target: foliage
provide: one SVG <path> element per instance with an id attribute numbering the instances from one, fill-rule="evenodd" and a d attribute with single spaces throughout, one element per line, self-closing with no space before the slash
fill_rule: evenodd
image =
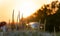
<path id="1" fill-rule="evenodd" d="M 59 31 L 60 29 L 60 2 L 58 1 L 53 1 L 52 3 L 48 4 L 45 5 L 45 4 L 38 10 L 36 10 L 38 11 L 31 16 L 27 18 L 29 19 L 26 19 L 30 22 L 34 21 L 38 21 L 38 23 L 40 19 L 41 21 L 41 22 L 43 25 L 46 19 L 46 24 L 45 28 L 46 26 L 46 31 L 48 31 L 53 32 L 54 30 L 54 25 L 56 29 L 56 31 Z"/>
<path id="2" fill-rule="evenodd" d="M 7 24 L 4 20 L 3 22 L 0 22 L 0 27 L 1 27 Z"/>
<path id="3" fill-rule="evenodd" d="M 38 18 L 38 20 L 41 19 L 41 23 L 43 23 L 43 25 L 46 18 L 46 31 L 48 31 L 53 32 L 54 30 L 54 25 L 57 32 L 58 31 L 60 30 L 60 2 L 58 1 L 53 1 L 52 3 L 42 6 L 41 9 L 38 10 L 36 14 L 38 14 L 36 18 Z"/>

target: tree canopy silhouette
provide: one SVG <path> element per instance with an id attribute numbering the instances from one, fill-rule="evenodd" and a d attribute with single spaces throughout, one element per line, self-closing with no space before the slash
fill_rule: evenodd
<path id="1" fill-rule="evenodd" d="M 7 23 L 3 21 L 4 22 L 0 22 L 0 27 L 2 27 L 7 24 Z"/>
<path id="2" fill-rule="evenodd" d="M 41 21 L 43 24 L 46 18 L 46 31 L 54 32 L 52 31 L 54 31 L 54 27 L 57 28 L 55 30 L 58 31 L 60 30 L 60 2 L 58 1 L 53 1 L 52 3 L 45 5 L 42 6 L 41 9 L 38 10 L 36 14 L 38 14 L 36 18 L 38 18 L 38 20 L 41 19 Z"/>
<path id="3" fill-rule="evenodd" d="M 39 10 L 37 10 L 37 12 L 32 15 L 32 16 L 30 16 L 28 19 L 29 21 L 38 21 L 41 20 L 41 23 L 43 23 L 44 24 L 44 22 L 46 20 L 46 26 L 45 26 L 46 27 L 46 31 L 53 32 L 54 31 L 54 26 L 56 31 L 59 31 L 60 30 L 60 2 L 59 1 L 53 1 L 53 2 L 51 2 L 50 4 L 46 4 L 46 5 L 45 4 Z M 35 15 L 33 16 L 33 15 Z M 35 17 L 34 17 L 35 16 Z"/>

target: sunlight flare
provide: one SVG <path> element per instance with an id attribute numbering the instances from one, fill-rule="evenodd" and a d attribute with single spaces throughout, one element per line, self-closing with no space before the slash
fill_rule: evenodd
<path id="1" fill-rule="evenodd" d="M 34 13 L 39 9 L 41 8 L 41 6 L 45 5 L 43 4 L 48 4 L 52 2 L 52 1 L 56 1 L 54 0 L 0 0 L 0 17 L 1 15 L 0 21 L 7 21 L 10 19 L 11 21 L 12 17 L 12 14 L 13 10 L 12 12 L 13 8 L 15 12 L 14 13 L 14 17 L 15 21 L 17 21 L 17 17 L 19 10 L 20 12 L 20 16 L 21 18 L 23 12 L 23 17 L 25 18 L 32 15 Z M 59 1 L 60 1 L 60 0 L 57 0 Z M 2 20 L 2 19 L 3 19 L 4 20 Z"/>

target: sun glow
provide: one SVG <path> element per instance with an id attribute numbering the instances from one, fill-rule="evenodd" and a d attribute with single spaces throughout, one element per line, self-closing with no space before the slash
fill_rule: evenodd
<path id="1" fill-rule="evenodd" d="M 14 8 L 14 21 L 17 21 L 18 12 L 20 11 L 20 18 L 22 16 L 22 12 L 23 14 L 24 19 L 25 18 L 36 12 L 37 10 L 41 8 L 41 6 L 45 5 L 43 4 L 48 4 L 52 2 L 52 1 L 56 1 L 54 0 L 0 0 L 0 21 L 7 21 L 8 23 L 9 19 L 12 20 L 12 13 Z M 59 1 L 60 1 L 60 0 L 57 0 Z"/>
<path id="2" fill-rule="evenodd" d="M 0 5 L 5 1 L 1 0 L 0 0 Z"/>
<path id="3" fill-rule="evenodd" d="M 25 17 L 29 16 L 34 13 L 37 8 L 35 7 L 37 7 L 34 3 L 30 2 L 32 3 L 29 2 L 27 2 L 23 4 L 21 9 L 20 9 L 23 14 L 23 17 Z"/>
<path id="4" fill-rule="evenodd" d="M 55 0 L 44 0 L 46 1 L 40 0 L 35 1 L 37 0 L 19 0 L 17 1 L 16 2 L 15 9 L 20 11 L 20 16 L 21 18 L 23 12 L 23 17 L 25 18 L 36 12 L 43 4 L 48 4 L 52 2 L 53 1 Z"/>
<path id="5" fill-rule="evenodd" d="M 31 15 L 32 14 L 36 11 L 38 6 L 33 2 L 32 1 L 24 0 L 26 1 L 21 1 L 19 4 L 18 2 L 15 8 L 15 9 L 19 10 L 21 15 L 22 15 L 23 12 L 23 17 L 26 18 L 26 17 Z M 20 5 L 20 3 L 21 3 L 21 4 Z"/>

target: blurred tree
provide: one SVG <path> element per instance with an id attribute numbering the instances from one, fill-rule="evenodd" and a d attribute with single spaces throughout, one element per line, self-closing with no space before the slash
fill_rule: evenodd
<path id="1" fill-rule="evenodd" d="M 0 22 L 0 27 L 2 27 L 7 24 L 4 20 L 3 22 Z"/>
<path id="2" fill-rule="evenodd" d="M 28 21 L 38 21 L 38 23 L 40 19 L 41 21 L 41 22 L 43 25 L 46 19 L 46 24 L 45 28 L 46 26 L 46 31 L 48 31 L 53 32 L 54 30 L 54 25 L 56 29 L 56 31 L 59 31 L 60 29 L 60 2 L 58 1 L 53 1 L 52 3 L 48 4 L 45 5 L 45 4 L 38 10 L 37 11 L 37 12 L 32 15 L 28 18 Z M 34 16 L 33 17 L 33 15 L 34 15 Z"/>
<path id="3" fill-rule="evenodd" d="M 54 27 L 55 25 L 55 30 L 58 31 L 60 30 L 59 26 L 60 28 L 60 18 L 59 20 L 60 16 L 60 10 L 59 6 L 60 8 L 60 3 L 57 1 L 53 1 L 51 4 L 51 8 L 52 10 L 51 15 L 47 16 L 46 21 L 47 19 L 46 26 L 46 30 L 52 32 L 54 31 Z"/>
<path id="4" fill-rule="evenodd" d="M 38 15 L 37 16 L 38 20 L 41 19 L 41 23 L 43 23 L 43 25 L 46 18 L 46 30 L 51 32 L 54 31 L 54 25 L 56 29 L 57 32 L 60 28 L 59 29 L 60 24 L 59 26 L 60 22 L 59 24 L 60 20 L 59 17 L 60 19 L 60 2 L 56 1 L 53 1 L 52 3 L 42 6 L 41 9 L 40 8 L 37 12 Z"/>

